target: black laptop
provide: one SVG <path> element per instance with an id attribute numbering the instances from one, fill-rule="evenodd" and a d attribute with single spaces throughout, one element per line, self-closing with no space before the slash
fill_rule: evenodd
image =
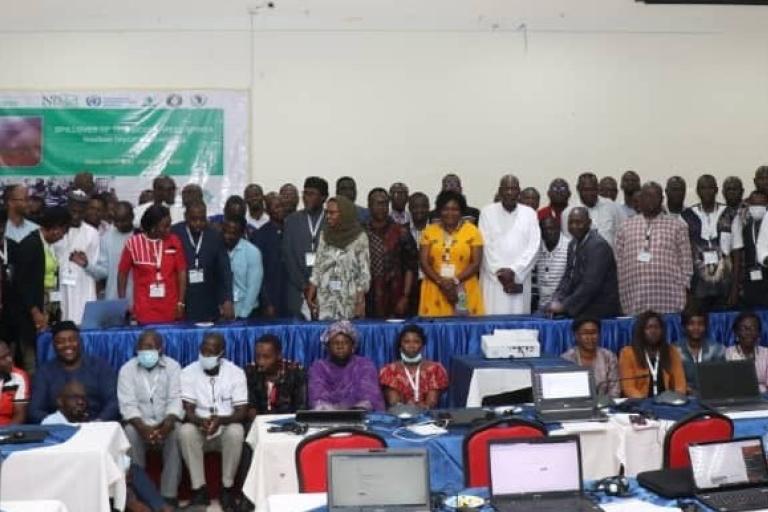
<path id="1" fill-rule="evenodd" d="M 768 468 L 760 436 L 745 438 L 689 445 L 688 450 L 691 461 L 696 498 L 711 509 L 722 512 L 751 511 L 768 509 Z"/>
<path id="2" fill-rule="evenodd" d="M 495 440 L 489 441 L 489 465 L 491 502 L 497 512 L 528 512 L 532 510 L 539 512 L 583 512 L 604 510 L 583 493 L 580 445 L 578 436 L 553 436 L 553 437 Z"/>
<path id="3" fill-rule="evenodd" d="M 749 360 L 704 362 L 697 365 L 697 377 L 700 399 L 703 405 L 722 413 L 757 410 L 765 410 L 768 416 L 768 402 L 761 397 L 754 361 Z"/>
<path id="4" fill-rule="evenodd" d="M 361 427 L 365 426 L 366 411 L 359 409 L 353 409 L 351 410 L 303 410 L 297 411 L 295 419 L 297 423 L 305 424 L 312 428 Z"/>
<path id="5" fill-rule="evenodd" d="M 534 401 L 538 418 L 544 423 L 584 421 L 607 421 L 607 417 L 597 406 L 596 386 L 591 368 L 585 368 L 571 366 L 567 367 L 532 368 L 532 381 Z"/>

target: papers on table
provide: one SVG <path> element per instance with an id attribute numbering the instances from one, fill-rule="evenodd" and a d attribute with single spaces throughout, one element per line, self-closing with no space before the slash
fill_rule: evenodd
<path id="1" fill-rule="evenodd" d="M 660 512 L 681 511 L 681 509 L 677 507 L 668 507 L 656 505 L 652 503 L 633 498 L 599 505 L 606 512 Z"/>

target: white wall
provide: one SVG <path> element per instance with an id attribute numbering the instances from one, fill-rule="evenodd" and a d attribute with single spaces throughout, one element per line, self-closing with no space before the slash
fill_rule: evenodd
<path id="1" fill-rule="evenodd" d="M 696 175 L 705 171 L 724 177 L 733 173 L 749 180 L 756 166 L 768 161 L 768 7 L 649 7 L 626 0 L 588 0 L 494 1 L 424 0 L 420 2 L 328 0 L 286 0 L 271 11 L 262 8 L 255 18 L 252 143 L 252 178 L 272 190 L 287 180 L 300 185 L 306 175 L 317 174 L 333 179 L 346 173 L 357 177 L 361 191 L 400 180 L 433 195 L 441 175 L 450 170 L 463 176 L 470 203 L 481 205 L 489 201 L 502 172 L 517 172 L 523 184 L 543 188 L 556 175 L 573 179 L 582 169 L 618 176 L 622 169 L 633 168 L 645 179 L 662 179 L 675 172 L 686 177 L 692 190 Z M 65 8 L 50 0 L 9 6 L 0 23 L 0 88 L 249 88 L 251 57 L 248 4 L 241 0 L 226 2 L 137 0 L 119 9 L 94 0 L 70 0 Z M 515 29 L 523 22 L 527 27 L 527 47 L 524 33 Z"/>

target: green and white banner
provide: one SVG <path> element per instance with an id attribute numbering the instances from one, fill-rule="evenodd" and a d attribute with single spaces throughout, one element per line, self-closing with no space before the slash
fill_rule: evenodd
<path id="1" fill-rule="evenodd" d="M 187 182 L 202 185 L 211 213 L 220 211 L 228 195 L 241 193 L 248 180 L 248 93 L 243 91 L 201 90 L 147 91 L 34 92 L 0 91 L 0 184 L 23 181 L 53 205 L 68 187 L 72 176 L 81 170 L 93 173 L 99 190 L 114 189 L 120 199 L 136 203 L 140 191 L 151 187 L 152 179 L 161 174 L 171 175 L 176 181 L 179 191 Z"/>

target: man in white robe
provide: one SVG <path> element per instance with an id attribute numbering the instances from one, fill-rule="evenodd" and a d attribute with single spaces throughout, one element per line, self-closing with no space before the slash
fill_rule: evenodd
<path id="1" fill-rule="evenodd" d="M 68 207 L 72 218 L 70 228 L 65 236 L 58 242 L 52 246 L 59 265 L 59 290 L 61 294 L 61 304 L 62 320 L 70 320 L 79 325 L 82 321 L 85 303 L 96 300 L 96 281 L 85 269 L 90 262 L 97 262 L 99 254 L 100 242 L 98 231 L 83 221 L 83 217 L 88 201 L 88 196 L 80 190 L 75 190 L 69 194 Z"/>
<path id="2" fill-rule="evenodd" d="M 501 180 L 498 191 L 499 202 L 489 205 L 482 209 L 479 225 L 484 241 L 483 259 L 480 273 L 480 277 L 486 314 L 529 314 L 531 306 L 531 274 L 540 247 L 541 237 L 536 211 L 517 202 L 520 191 L 518 179 L 511 175 L 506 175 Z"/>

